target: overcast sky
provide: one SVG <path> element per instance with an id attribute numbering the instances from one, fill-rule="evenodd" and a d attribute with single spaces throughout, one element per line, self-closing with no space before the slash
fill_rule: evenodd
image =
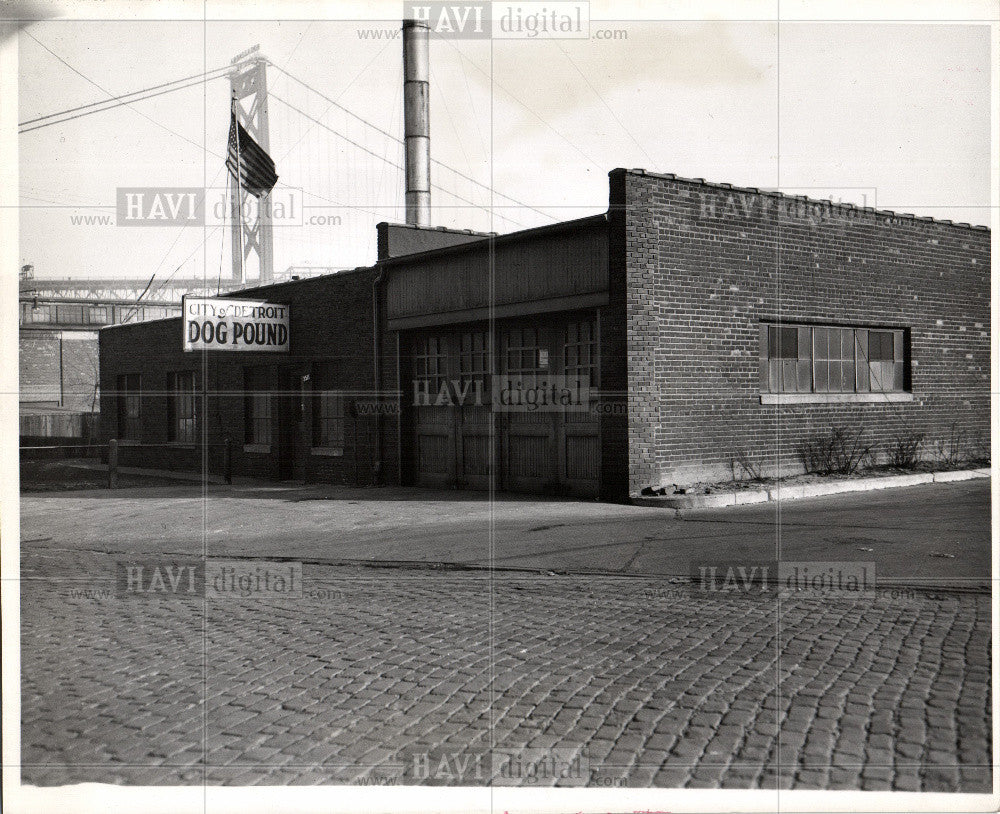
<path id="1" fill-rule="evenodd" d="M 990 29 L 980 25 L 717 22 L 602 21 L 590 27 L 622 32 L 613 40 L 433 41 L 431 49 L 431 138 L 433 158 L 483 183 L 479 187 L 435 165 L 434 225 L 505 231 L 606 211 L 610 169 L 636 167 L 746 186 L 767 187 L 978 224 L 990 223 Z M 20 121 L 106 98 L 94 83 L 117 95 L 226 65 L 235 54 L 257 43 L 275 66 L 269 69 L 272 154 L 283 186 L 304 189 L 310 214 L 340 218 L 329 225 L 275 229 L 275 270 L 294 265 L 353 266 L 374 260 L 376 221 L 403 219 L 399 143 L 362 124 L 286 75 L 295 76 L 392 136 L 401 136 L 401 41 L 361 32 L 397 28 L 389 22 L 125 22 L 52 20 L 32 24 L 19 33 Z M 228 82 L 223 79 L 20 136 L 21 258 L 44 277 L 129 276 L 214 276 L 229 273 L 228 231 L 206 229 L 128 228 L 74 222 L 81 214 L 113 214 L 117 187 L 226 185 L 222 163 L 228 125 Z M 504 207 L 488 212 L 491 173 L 496 190 L 531 208 L 495 196 Z M 291 105 L 327 126 L 316 125 Z"/>

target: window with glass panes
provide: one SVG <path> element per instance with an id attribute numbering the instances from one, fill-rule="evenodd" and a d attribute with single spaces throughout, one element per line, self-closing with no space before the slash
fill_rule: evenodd
<path id="1" fill-rule="evenodd" d="M 903 337 L 901 331 L 869 330 L 867 334 L 867 342 L 868 388 L 872 391 L 901 391 L 904 387 Z"/>
<path id="2" fill-rule="evenodd" d="M 109 322 L 109 311 L 107 306 L 90 306 L 88 320 L 90 324 L 105 324 Z"/>
<path id="3" fill-rule="evenodd" d="M 121 440 L 140 441 L 141 421 L 141 383 L 139 374 L 126 374 L 117 376 L 117 399 L 118 433 Z"/>
<path id="4" fill-rule="evenodd" d="M 505 333 L 504 372 L 510 376 L 517 376 L 525 386 L 535 386 L 538 373 L 546 370 L 541 365 L 541 349 L 539 341 L 539 332 L 537 328 L 529 327 L 509 328 Z"/>
<path id="5" fill-rule="evenodd" d="M 414 377 L 421 386 L 422 391 L 433 397 L 440 393 L 447 375 L 446 342 L 445 337 L 437 335 L 419 337 L 415 343 L 414 364 Z"/>
<path id="6" fill-rule="evenodd" d="M 905 333 L 903 329 L 885 329 L 839 326 L 767 325 L 762 335 L 766 344 L 762 358 L 766 360 L 766 393 L 820 393 L 903 392 L 905 388 Z"/>
<path id="7" fill-rule="evenodd" d="M 486 331 L 469 331 L 462 333 L 460 341 L 460 376 L 463 381 L 474 380 L 483 380 L 490 373 L 489 358 L 488 335 Z"/>
<path id="8" fill-rule="evenodd" d="M 253 445 L 271 445 L 271 430 L 272 418 L 271 407 L 272 395 L 270 389 L 270 369 L 266 367 L 244 368 L 244 383 L 245 443 Z"/>
<path id="9" fill-rule="evenodd" d="M 767 356 L 769 392 L 810 392 L 812 388 L 811 359 L 811 329 L 791 326 L 767 326 Z"/>
<path id="10" fill-rule="evenodd" d="M 344 443 L 344 413 L 345 399 L 343 394 L 335 389 L 335 364 L 328 362 L 314 364 L 311 376 L 313 391 L 313 447 L 341 449 Z"/>
<path id="11" fill-rule="evenodd" d="M 855 330 L 850 328 L 824 327 L 812 328 L 813 336 L 813 388 L 815 392 L 855 392 Z"/>
<path id="12" fill-rule="evenodd" d="M 168 440 L 183 443 L 194 443 L 196 439 L 196 417 L 195 374 L 193 370 L 168 373 Z"/>
<path id="13" fill-rule="evenodd" d="M 584 387 L 596 388 L 598 384 L 597 380 L 596 351 L 596 333 L 594 320 L 585 319 L 568 323 L 565 328 L 564 345 L 564 374 L 567 380 L 580 382 Z"/>

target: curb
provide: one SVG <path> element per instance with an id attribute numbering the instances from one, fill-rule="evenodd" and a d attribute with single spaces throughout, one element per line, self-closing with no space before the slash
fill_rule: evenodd
<path id="1" fill-rule="evenodd" d="M 163 470 L 155 468 L 120 466 L 116 468 L 119 474 L 146 476 L 164 479 L 188 482 L 207 483 L 213 485 L 226 485 L 224 477 L 220 475 L 208 474 L 203 476 L 202 473 L 183 470 Z M 88 463 L 87 464 L 69 463 L 77 468 L 106 473 L 109 465 L 102 463 Z M 236 477 L 233 484 L 237 482 Z"/>
<path id="2" fill-rule="evenodd" d="M 677 509 L 716 508 L 800 499 L 856 492 L 863 492 L 935 483 L 946 483 L 991 477 L 990 468 L 853 479 L 783 486 L 779 484 L 762 489 L 733 491 L 699 495 L 642 496 L 631 498 L 632 505 Z"/>

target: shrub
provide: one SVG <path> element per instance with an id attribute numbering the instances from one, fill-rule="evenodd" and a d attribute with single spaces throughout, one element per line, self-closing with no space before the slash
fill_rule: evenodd
<path id="1" fill-rule="evenodd" d="M 969 441 L 970 440 L 966 432 L 960 429 L 957 422 L 953 422 L 950 426 L 947 438 L 943 439 L 937 439 L 931 449 L 932 456 L 939 464 L 950 467 L 958 466 L 970 459 Z"/>
<path id="2" fill-rule="evenodd" d="M 907 430 L 897 434 L 887 443 L 887 463 L 895 467 L 909 469 L 914 468 L 919 460 L 921 447 L 924 441 L 924 434 Z"/>
<path id="3" fill-rule="evenodd" d="M 764 480 L 762 470 L 760 465 L 752 460 L 742 447 L 736 447 L 730 459 L 730 466 L 734 482 L 739 482 L 747 480 L 757 482 Z"/>
<path id="4" fill-rule="evenodd" d="M 847 428 L 833 426 L 828 434 L 809 439 L 799 444 L 798 453 L 807 473 L 849 475 L 871 460 L 872 454 L 870 445 L 865 445 L 863 439 L 865 430 L 862 425 L 853 435 Z"/>

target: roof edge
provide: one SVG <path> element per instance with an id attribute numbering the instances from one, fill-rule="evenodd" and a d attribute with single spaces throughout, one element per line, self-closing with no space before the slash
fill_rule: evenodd
<path id="1" fill-rule="evenodd" d="M 683 182 L 715 189 L 751 193 L 789 200 L 807 201 L 811 203 L 826 204 L 835 203 L 829 198 L 814 198 L 802 195 L 793 195 L 774 190 L 750 187 L 741 187 L 726 183 L 707 181 L 703 178 L 690 178 L 668 173 L 658 173 L 639 168 L 628 169 L 624 168 L 616 168 L 608 174 L 621 173 Z M 837 207 L 878 215 L 882 215 L 947 226 L 961 229 L 990 232 L 990 227 L 986 226 L 935 218 L 927 216 L 917 216 L 911 213 L 902 213 L 891 210 L 860 206 L 849 203 L 836 203 Z"/>
<path id="2" fill-rule="evenodd" d="M 400 255 L 379 261 L 378 266 L 390 266 L 403 264 L 409 261 L 420 260 L 475 250 L 482 247 L 484 243 L 490 242 L 497 244 L 511 242 L 522 238 L 561 232 L 583 227 L 591 223 L 607 222 L 607 212 L 599 214 L 522 230 L 489 236 L 455 245 L 433 249 L 422 252 Z"/>

